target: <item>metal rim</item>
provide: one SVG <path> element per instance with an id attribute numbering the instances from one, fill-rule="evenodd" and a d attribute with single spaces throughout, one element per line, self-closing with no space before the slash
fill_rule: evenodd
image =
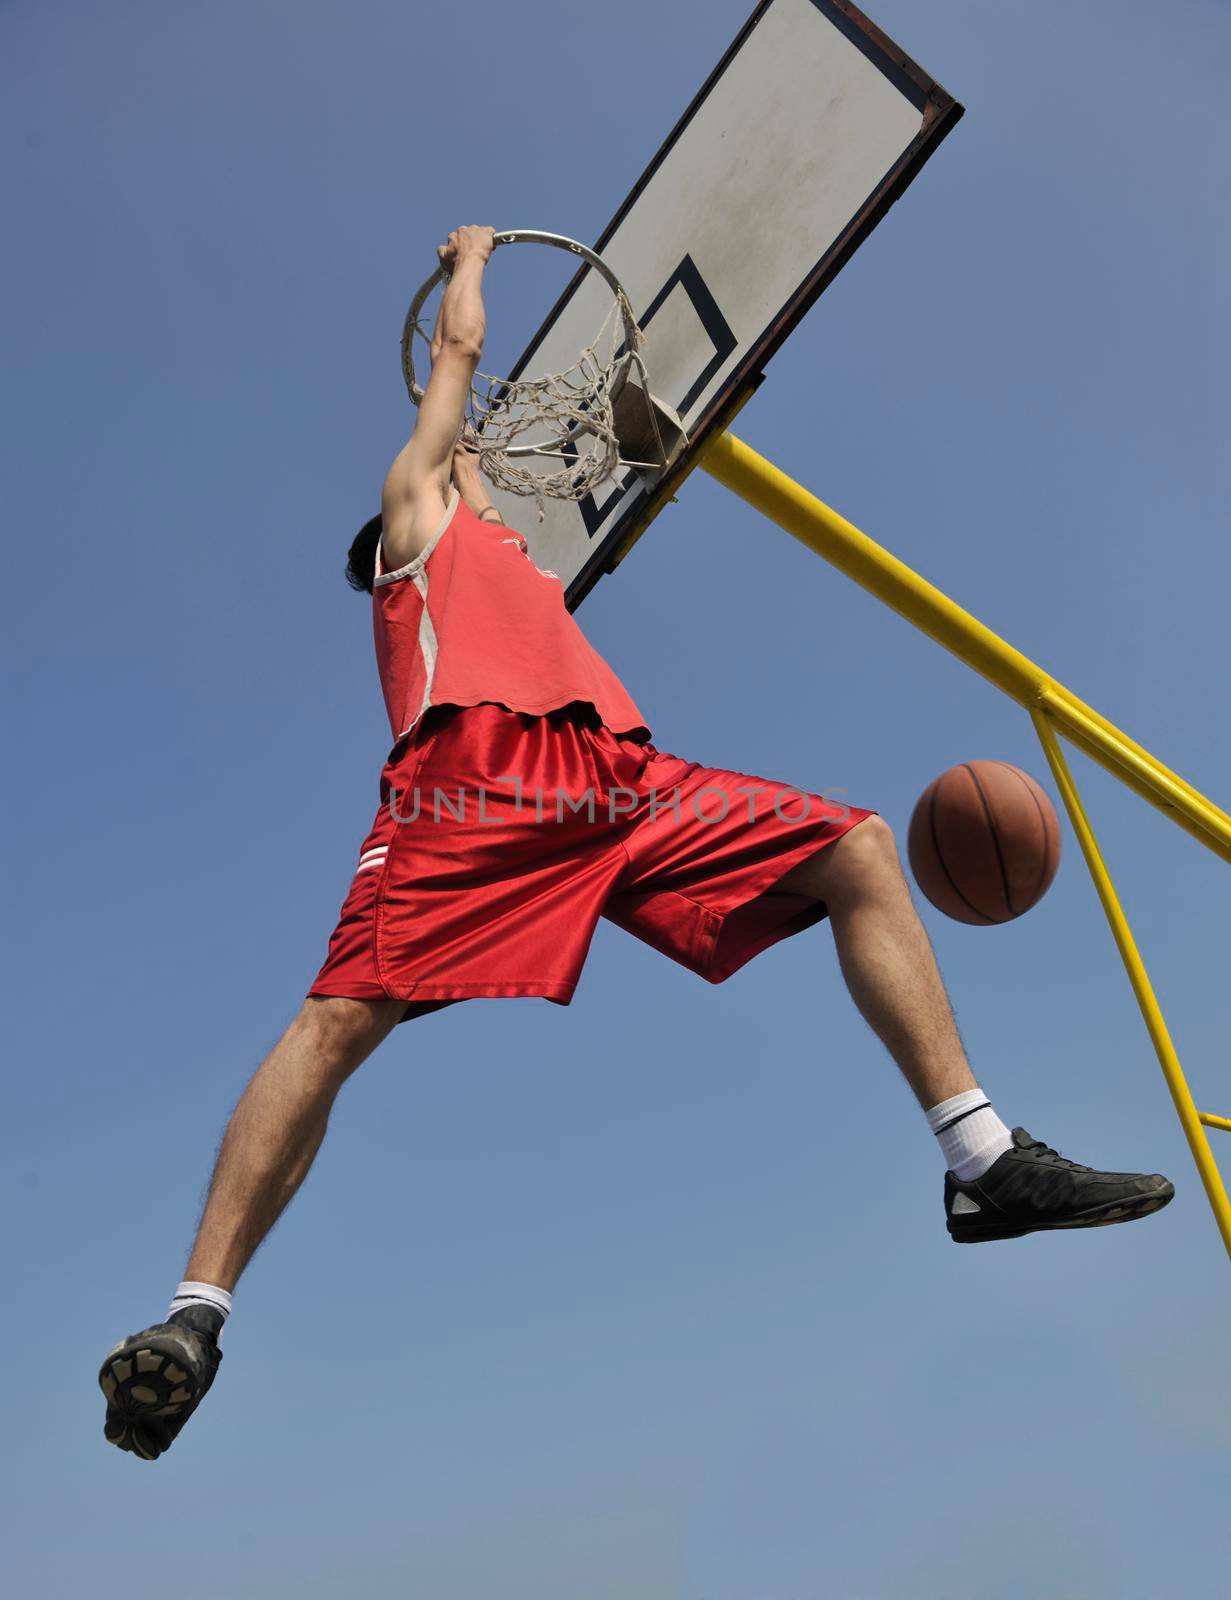
<path id="1" fill-rule="evenodd" d="M 495 233 L 493 247 L 524 242 L 563 249 L 579 257 L 602 277 L 621 306 L 627 354 L 620 362 L 611 387 L 612 400 L 617 398 L 626 381 L 631 361 L 635 354 L 640 331 L 633 317 L 627 296 L 614 272 L 594 250 L 566 236 L 540 230 L 514 229 Z M 413 337 L 421 310 L 428 297 L 444 278 L 444 268 L 439 268 L 422 284 L 412 300 L 405 319 L 401 344 L 403 374 L 411 402 L 418 407 L 423 398 L 424 389 L 418 382 L 414 364 Z M 514 456 L 543 454 L 543 445 L 510 446 L 506 454 Z"/>

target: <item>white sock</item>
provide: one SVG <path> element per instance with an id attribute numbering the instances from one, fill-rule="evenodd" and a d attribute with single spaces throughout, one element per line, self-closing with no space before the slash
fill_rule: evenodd
<path id="1" fill-rule="evenodd" d="M 969 1182 L 982 1176 L 1000 1155 L 1013 1147 L 1010 1131 L 1000 1119 L 981 1089 L 975 1088 L 952 1097 L 928 1110 L 926 1115 L 929 1126 L 938 1139 L 947 1166 L 959 1180 Z"/>
<path id="2" fill-rule="evenodd" d="M 222 1313 L 224 1324 L 232 1308 L 232 1295 L 227 1291 L 214 1285 L 199 1281 L 185 1280 L 179 1284 L 171 1302 L 168 1316 L 193 1304 L 206 1305 Z M 220 1345 L 223 1330 L 219 1330 L 218 1341 Z"/>

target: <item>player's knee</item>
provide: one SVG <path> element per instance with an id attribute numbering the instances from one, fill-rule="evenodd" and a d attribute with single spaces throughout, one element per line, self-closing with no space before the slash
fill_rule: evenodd
<path id="1" fill-rule="evenodd" d="M 385 1013 L 389 1003 L 377 1003 L 340 997 L 309 997 L 305 1001 L 292 1026 L 308 1046 L 309 1057 L 322 1075 L 343 1077 L 362 1061 L 388 1031 Z"/>
<path id="2" fill-rule="evenodd" d="M 896 862 L 898 858 L 895 836 L 891 827 L 879 814 L 873 813 L 862 820 L 845 837 L 871 857 Z"/>
<path id="3" fill-rule="evenodd" d="M 861 821 L 841 838 L 833 848 L 833 876 L 840 881 L 853 886 L 866 884 L 869 879 L 889 872 L 900 873 L 900 865 L 896 842 L 892 828 L 878 814 L 872 814 Z"/>

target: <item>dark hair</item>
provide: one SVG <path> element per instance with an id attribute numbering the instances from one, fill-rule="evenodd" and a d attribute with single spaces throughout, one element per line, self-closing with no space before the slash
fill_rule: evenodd
<path id="1" fill-rule="evenodd" d="M 363 525 L 350 545 L 346 573 L 347 581 L 354 590 L 373 593 L 377 550 L 382 531 L 382 517 L 378 514 Z"/>

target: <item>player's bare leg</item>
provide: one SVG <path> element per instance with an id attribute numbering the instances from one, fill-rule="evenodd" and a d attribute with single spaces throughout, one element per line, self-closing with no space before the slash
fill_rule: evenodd
<path id="1" fill-rule="evenodd" d="M 231 1289 L 302 1183 L 324 1138 L 330 1113 L 342 1084 L 398 1023 L 405 1011 L 405 1002 L 310 997 L 252 1079 L 230 1119 L 216 1164 L 183 1289 L 193 1295 L 164 1321 L 118 1343 L 104 1362 L 99 1379 L 108 1403 L 105 1434 L 109 1441 L 143 1459 L 154 1459 L 169 1447 L 212 1383 L 221 1360 L 218 1342 Z"/>
<path id="2" fill-rule="evenodd" d="M 874 814 L 793 870 L 778 887 L 826 901 L 843 977 L 857 1007 L 894 1059 L 924 1109 L 976 1087 L 928 937 L 916 911 L 899 860 L 891 828 Z"/>
<path id="3" fill-rule="evenodd" d="M 971 1073 L 927 934 L 915 910 L 890 828 L 874 814 L 789 873 L 777 887 L 826 901 L 843 976 L 859 1010 L 892 1055 L 928 1117 L 951 1169 L 946 1173 L 945 1202 L 948 1232 L 958 1243 L 1007 1238 L 1035 1231 L 1106 1225 L 1143 1217 L 1167 1204 L 1175 1190 L 1163 1176 L 1095 1171 L 1067 1160 L 1020 1128 L 1009 1131 L 997 1116 Z"/>
<path id="4" fill-rule="evenodd" d="M 344 1082 L 399 1022 L 406 1009 L 404 1002 L 310 997 L 248 1085 L 228 1124 L 212 1178 L 205 1208 L 187 1268 L 186 1278 L 231 1289 L 306 1177 L 325 1134 L 330 1112 Z"/>

